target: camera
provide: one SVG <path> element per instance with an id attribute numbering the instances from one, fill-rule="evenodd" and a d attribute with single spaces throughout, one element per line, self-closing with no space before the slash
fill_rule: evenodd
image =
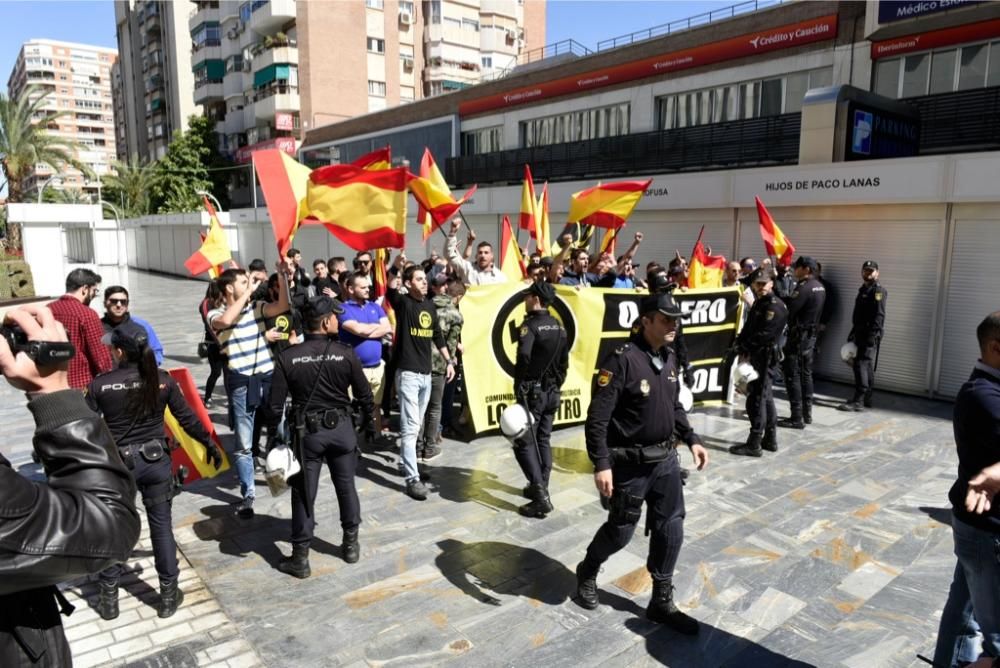
<path id="1" fill-rule="evenodd" d="M 4 337 L 14 356 L 19 352 L 24 352 L 39 366 L 53 366 L 68 362 L 75 354 L 75 348 L 70 342 L 29 341 L 26 334 L 21 327 L 14 324 L 5 323 L 0 328 L 0 336 Z"/>

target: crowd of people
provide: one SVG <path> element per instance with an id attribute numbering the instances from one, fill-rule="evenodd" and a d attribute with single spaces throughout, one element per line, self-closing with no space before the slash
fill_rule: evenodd
<path id="1" fill-rule="evenodd" d="M 462 299 L 468 287 L 508 282 L 490 245 L 469 232 L 460 251 L 458 219 L 448 227 L 444 252 L 413 263 L 402 251 L 380 272 L 370 251 L 357 252 L 348 270 L 346 258 L 315 259 L 307 271 L 300 251 L 292 247 L 270 272 L 262 260 L 226 270 L 210 282 L 198 309 L 205 330 L 199 353 L 210 365 L 203 402 L 213 406 L 222 379 L 240 497 L 233 510 L 241 519 L 253 518 L 258 473 L 267 468 L 267 453 L 288 447 L 302 470 L 290 476 L 292 553 L 281 560 L 278 570 L 298 578 L 310 577 L 309 552 L 316 520 L 313 510 L 324 462 L 333 480 L 343 533 L 342 557 L 348 564 L 359 561 L 361 512 L 355 481 L 361 446 L 390 445 L 393 408 L 398 410 L 398 461 L 407 496 L 422 502 L 430 493 L 420 464 L 440 455 L 443 439 L 461 430 L 461 409 L 456 406 L 462 353 Z M 663 264 L 634 262 L 644 236 L 636 232 L 624 254 L 590 253 L 565 234 L 555 255 L 529 254 L 521 295 L 527 314 L 520 328 L 513 382 L 517 406 L 506 409 L 501 424 L 527 481 L 521 515 L 542 520 L 554 511 L 548 484 L 552 466 L 551 431 L 571 352 L 564 328 L 548 311 L 556 296 L 555 286 L 628 288 L 643 293 L 630 339 L 599 363 L 584 431 L 596 488 L 609 513 L 577 567 L 577 602 L 590 610 L 600 604 L 596 578 L 602 564 L 631 540 L 645 504 L 653 591 L 646 617 L 684 634 L 698 633 L 698 623 L 674 604 L 672 579 L 683 540 L 684 500 L 678 446 L 687 446 L 699 471 L 710 459 L 681 402 L 681 387 L 694 384 L 675 293 L 685 290 L 690 266 L 680 252 Z M 161 592 L 158 614 L 169 618 L 182 603 L 170 509 L 175 488 L 162 417 L 167 407 L 217 467 L 223 458 L 167 373 L 158 368 L 165 354 L 151 324 L 131 314 L 128 289 L 118 285 L 105 288 L 103 318 L 89 304 L 99 293 L 100 275 L 78 268 L 66 278 L 66 294 L 48 306 L 8 314 L 8 321 L 51 341 L 66 336 L 77 350 L 65 373 L 45 373 L 0 342 L 0 367 L 12 383 L 28 392 L 41 435 L 34 448 L 51 481 L 36 503 L 76 504 L 77 526 L 98 529 L 80 542 L 107 540 L 84 561 L 67 554 L 20 561 L 0 588 L 0 664 L 26 650 L 5 640 L 24 620 L 8 604 L 24 604 L 47 620 L 49 652 L 69 652 L 54 625 L 54 583 L 72 574 L 100 573 L 99 615 L 106 620 L 117 617 L 119 568 L 137 539 L 136 489 L 146 509 Z M 745 393 L 750 430 L 747 441 L 729 452 L 754 458 L 778 449 L 778 427 L 801 431 L 813 422 L 813 365 L 832 311 L 831 288 L 813 257 L 801 256 L 788 266 L 747 257 L 727 265 L 722 285 L 739 289 L 746 318 L 734 346 L 737 382 Z M 952 495 L 958 562 L 938 641 L 940 665 L 978 657 L 969 638 L 979 629 L 990 657 L 1000 654 L 996 605 L 1000 568 L 976 558 L 978 546 L 1000 541 L 1000 506 L 991 505 L 1000 484 L 1000 314 L 992 314 L 979 328 L 982 358 L 955 405 L 960 474 Z M 854 366 L 855 393 L 838 408 L 853 412 L 870 408 L 878 353 L 884 330 L 887 297 L 875 260 L 864 263 L 843 358 Z M 11 554 L 30 554 L 39 541 L 62 540 L 73 526 L 12 525 L 4 516 L 0 532 L 21 541 Z M 81 462 L 103 472 L 82 490 L 54 450 L 80 441 Z M 0 504 L 37 486 L 15 475 L 0 456 Z M 772 384 L 782 377 L 791 413 L 783 419 L 776 414 Z"/>

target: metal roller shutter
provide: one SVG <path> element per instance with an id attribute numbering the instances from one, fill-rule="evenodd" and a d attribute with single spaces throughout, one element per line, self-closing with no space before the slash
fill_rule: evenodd
<path id="1" fill-rule="evenodd" d="M 953 212 L 954 228 L 949 281 L 945 310 L 940 370 L 937 392 L 945 396 L 954 397 L 963 383 L 967 380 L 974 364 L 980 356 L 974 330 L 986 315 L 1000 308 L 1000 300 L 994 288 L 1000 275 L 1000 220 L 971 219 L 967 215 L 963 221 L 960 209 L 957 205 Z"/>
<path id="2" fill-rule="evenodd" d="M 706 226 L 703 239 L 715 254 L 723 254 L 731 258 L 733 232 L 732 209 L 724 209 L 709 218 L 699 211 L 686 211 L 634 212 L 625 227 L 619 234 L 617 246 L 620 254 L 633 242 L 635 232 L 641 231 L 644 237 L 637 254 L 637 260 L 642 265 L 638 272 L 639 276 L 644 278 L 646 264 L 652 260 L 665 265 L 675 256 L 675 249 L 688 259 L 702 226 Z M 603 235 L 603 230 L 597 230 L 595 248 Z"/>
<path id="3" fill-rule="evenodd" d="M 852 370 L 839 358 L 839 350 L 850 330 L 854 299 L 861 282 L 861 265 L 867 259 L 875 259 L 880 264 L 880 281 L 888 291 L 885 338 L 882 342 L 876 378 L 876 388 L 920 394 L 929 394 L 934 301 L 938 292 L 941 266 L 940 249 L 943 245 L 945 206 L 923 207 L 889 206 L 802 208 L 772 209 L 775 220 L 796 246 L 796 255 L 810 255 L 823 264 L 825 277 L 833 284 L 837 302 L 835 314 L 821 342 L 821 352 L 816 364 L 816 374 L 853 384 Z M 763 251 L 755 209 L 740 209 L 740 254 L 761 258 Z"/>

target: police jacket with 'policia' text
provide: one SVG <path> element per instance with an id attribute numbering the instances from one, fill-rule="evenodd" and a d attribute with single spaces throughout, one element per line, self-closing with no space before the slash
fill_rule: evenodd
<path id="1" fill-rule="evenodd" d="M 175 380 L 165 371 L 159 370 L 159 398 L 157 408 L 153 413 L 146 415 L 137 415 L 127 407 L 130 393 L 140 391 L 142 384 L 137 366 L 133 363 L 122 362 L 118 368 L 98 376 L 91 381 L 86 394 L 87 403 L 92 409 L 101 413 L 117 445 L 121 446 L 164 438 L 164 408 L 169 407 L 171 412 L 188 434 L 200 443 L 206 446 L 211 443 L 209 434 L 187 404 Z"/>
<path id="2" fill-rule="evenodd" d="M 765 361 L 771 359 L 771 354 L 783 331 L 788 318 L 788 311 L 784 302 L 772 292 L 758 299 L 753 303 L 745 326 L 741 331 L 736 341 L 736 349 L 738 353 L 749 355 L 752 360 L 759 361 Z"/>
<path id="3" fill-rule="evenodd" d="M 361 363 L 353 349 L 325 334 L 307 333 L 304 342 L 290 347 L 277 358 L 271 387 L 270 404 L 271 412 L 278 420 L 282 414 L 286 397 L 291 393 L 294 409 L 309 412 L 333 409 L 349 409 L 351 402 L 350 390 L 361 405 L 366 425 L 373 424 L 374 416 L 374 401 L 370 385 L 363 371 Z"/>
<path id="4" fill-rule="evenodd" d="M 785 299 L 788 315 L 788 325 L 790 331 L 799 330 L 810 330 L 814 332 L 818 325 L 822 314 L 826 296 L 825 287 L 814 277 L 809 277 L 798 282 L 790 294 Z"/>
<path id="5" fill-rule="evenodd" d="M 393 345 L 397 369 L 426 375 L 432 374 L 431 345 L 439 349 L 446 347 L 446 343 L 440 330 L 436 308 L 430 299 L 416 300 L 408 294 L 404 294 L 394 290 L 390 290 L 385 294 L 396 314 L 396 327 Z"/>
<path id="6" fill-rule="evenodd" d="M 519 331 L 520 335 L 517 352 L 514 376 L 515 389 L 522 383 L 541 381 L 547 387 L 561 387 L 565 379 L 568 366 L 568 347 L 565 331 L 557 320 L 544 309 L 538 309 L 528 313 Z"/>
<path id="7" fill-rule="evenodd" d="M 690 425 L 686 414 L 679 402 L 679 384 L 675 356 L 668 345 L 654 353 L 640 331 L 631 336 L 630 342 L 610 354 L 603 362 L 598 372 L 596 387 L 589 407 L 585 428 L 585 436 L 588 453 L 597 471 L 611 469 L 610 448 L 638 447 L 663 443 L 669 440 L 675 431 L 685 444 L 690 445 L 702 442 Z M 652 360 L 657 356 L 662 362 L 662 368 L 658 370 Z"/>
<path id="8" fill-rule="evenodd" d="M 876 281 L 865 283 L 860 287 L 856 299 L 852 319 L 852 328 L 848 340 L 854 341 L 861 345 L 873 346 L 883 335 L 887 294 L 885 288 Z"/>

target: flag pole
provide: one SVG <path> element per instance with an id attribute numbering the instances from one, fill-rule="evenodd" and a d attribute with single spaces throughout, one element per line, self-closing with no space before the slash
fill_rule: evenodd
<path id="1" fill-rule="evenodd" d="M 459 209 L 458 213 L 462 221 L 466 227 L 469 232 L 472 232 L 472 229 L 465 217 L 463 212 Z"/>

